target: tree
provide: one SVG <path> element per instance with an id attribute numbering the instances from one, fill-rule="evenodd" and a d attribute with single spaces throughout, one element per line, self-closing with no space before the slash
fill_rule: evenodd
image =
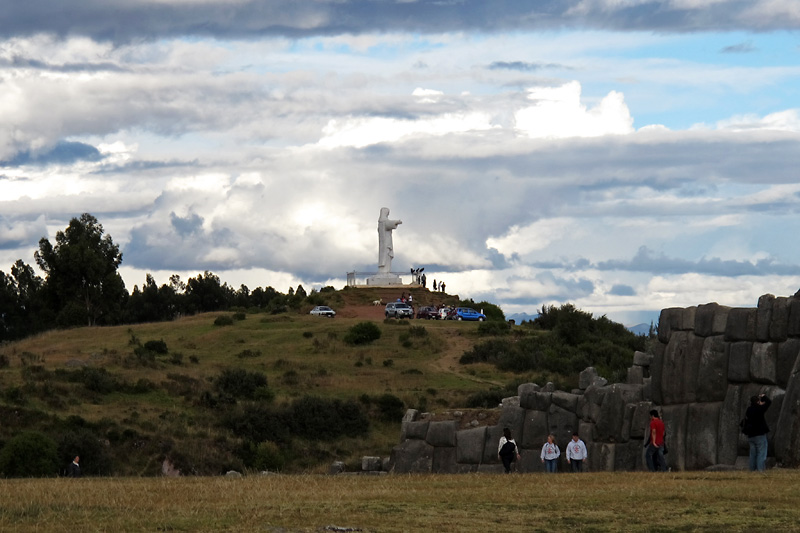
<path id="1" fill-rule="evenodd" d="M 127 295 L 123 281 L 117 270 L 122 260 L 122 255 L 110 235 L 104 235 L 103 227 L 94 216 L 84 212 L 79 218 L 72 218 L 66 230 L 57 232 L 55 247 L 46 237 L 39 240 L 39 250 L 35 254 L 36 262 L 46 274 L 46 289 L 58 313 L 57 320 L 60 325 L 69 326 L 83 324 L 91 325 L 117 323 L 121 317 L 121 311 Z"/>

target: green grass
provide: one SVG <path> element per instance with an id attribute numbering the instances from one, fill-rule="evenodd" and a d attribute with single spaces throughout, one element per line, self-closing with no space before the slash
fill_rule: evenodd
<path id="1" fill-rule="evenodd" d="M 479 474 L 457 475 L 321 476 L 252 475 L 241 479 L 213 478 L 122 478 L 6 480 L 0 486 L 0 531 L 264 531 L 313 532 L 333 525 L 368 532 L 434 531 L 569 531 L 592 532 L 637 531 L 657 532 L 690 531 L 800 531 L 800 474 L 796 471 L 775 471 L 762 475 L 746 473 L 680 473 L 672 474 L 622 473 L 497 475 Z"/>

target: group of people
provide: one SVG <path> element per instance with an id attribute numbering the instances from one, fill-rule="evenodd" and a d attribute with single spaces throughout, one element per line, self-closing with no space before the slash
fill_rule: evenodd
<path id="1" fill-rule="evenodd" d="M 765 471 L 768 447 L 767 434 L 769 430 L 765 417 L 766 412 L 772 403 L 767 394 L 752 396 L 741 426 L 742 432 L 748 437 L 749 449 L 749 470 L 761 472 Z M 650 423 L 645 448 L 645 459 L 649 472 L 668 471 L 665 457 L 666 449 L 666 427 L 657 410 L 653 408 L 650 412 Z M 520 453 L 509 428 L 504 428 L 504 434 L 500 439 L 498 447 L 498 457 L 502 462 L 506 473 L 510 473 L 512 464 L 520 459 Z M 583 462 L 588 456 L 587 448 L 577 433 L 573 433 L 572 439 L 567 446 L 567 463 L 571 465 L 573 472 L 583 472 Z M 561 451 L 555 441 L 555 436 L 550 434 L 541 449 L 540 457 L 547 473 L 557 473 L 558 461 Z"/>
<path id="2" fill-rule="evenodd" d="M 504 428 L 503 435 L 499 440 L 498 451 L 498 457 L 502 462 L 506 473 L 510 473 L 512 464 L 521 458 L 519 449 L 513 438 L 509 428 Z M 583 462 L 588 458 L 588 452 L 584 441 L 580 439 L 578 433 L 573 433 L 572 439 L 566 446 L 566 462 L 571 465 L 573 472 L 583 472 Z M 556 473 L 558 469 L 558 461 L 562 453 L 556 442 L 554 434 L 550 434 L 541 449 L 540 458 L 545 467 L 546 473 Z"/>

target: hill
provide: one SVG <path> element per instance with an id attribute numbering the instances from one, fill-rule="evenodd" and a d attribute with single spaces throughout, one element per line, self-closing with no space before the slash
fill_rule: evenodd
<path id="1" fill-rule="evenodd" d="M 244 468 L 303 470 L 325 468 L 333 458 L 357 463 L 362 455 L 387 455 L 399 437 L 399 419 L 406 408 L 435 409 L 463 406 L 469 395 L 508 383 L 516 377 L 485 364 L 465 369 L 456 361 L 477 339 L 477 323 L 383 320 L 383 306 L 371 302 L 399 298 L 398 289 L 347 289 L 323 295 L 337 311 L 336 319 L 309 316 L 310 304 L 295 312 L 277 314 L 216 312 L 183 317 L 175 321 L 111 327 L 86 327 L 48 332 L 0 347 L 0 411 L 5 422 L 0 430 L 0 446 L 24 430 L 35 430 L 56 443 L 62 466 L 79 451 L 87 473 L 151 475 L 171 466 L 185 473 L 215 473 Z M 344 341 L 349 329 L 366 320 L 378 325 L 381 338 L 364 346 L 353 346 Z M 413 288 L 415 304 L 457 303 L 458 297 Z M 337 431 L 352 424 L 351 433 Z"/>

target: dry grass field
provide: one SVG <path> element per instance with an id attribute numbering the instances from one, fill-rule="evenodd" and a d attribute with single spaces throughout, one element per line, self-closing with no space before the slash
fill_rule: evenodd
<path id="1" fill-rule="evenodd" d="M 237 531 L 304 532 L 343 530 L 371 532 L 431 531 L 443 532 L 530 531 L 768 531 L 773 532 L 800 531 L 800 471 L 775 470 L 762 475 L 747 472 L 617 473 L 498 475 L 402 475 L 372 476 L 268 475 L 231 479 L 222 477 L 166 478 L 106 478 L 2 480 L 0 486 L 0 531 Z"/>

